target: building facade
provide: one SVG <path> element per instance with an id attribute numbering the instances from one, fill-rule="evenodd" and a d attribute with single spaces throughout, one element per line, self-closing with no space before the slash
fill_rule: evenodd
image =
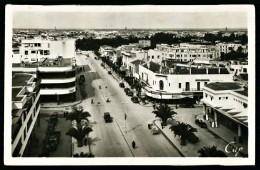
<path id="1" fill-rule="evenodd" d="M 21 45 L 19 49 L 20 54 L 20 58 L 17 58 L 16 60 L 30 63 L 35 62 L 41 61 L 47 58 L 53 59 L 59 57 L 57 56 L 61 56 L 64 58 L 70 58 L 75 57 L 75 41 L 74 39 L 70 39 L 58 41 L 45 40 L 37 39 L 32 39 L 30 40 L 22 40 Z"/>
<path id="2" fill-rule="evenodd" d="M 220 124 L 231 130 L 238 135 L 234 137 L 239 140 L 237 142 L 241 143 L 243 142 L 247 142 L 248 138 L 248 94 L 247 90 L 243 88 L 243 87 L 236 83 L 230 82 L 221 82 L 219 83 L 211 83 L 205 86 L 203 90 L 203 100 L 202 98 L 203 105 L 203 109 L 206 120 L 210 120 L 212 123 L 212 127 L 218 127 Z"/>
<path id="3" fill-rule="evenodd" d="M 146 95 L 151 98 L 157 99 L 161 99 L 172 100 L 186 98 L 192 98 L 195 100 L 199 100 L 202 96 L 202 91 L 205 86 L 209 83 L 214 82 L 229 82 L 233 81 L 233 75 L 229 73 L 227 69 L 223 68 L 205 68 L 187 67 L 175 66 L 175 68 L 170 68 L 162 66 L 152 62 L 139 65 L 139 74 L 140 80 L 146 84 L 145 90 Z"/>
<path id="4" fill-rule="evenodd" d="M 30 74 L 13 74 L 12 83 L 12 153 L 13 157 L 20 157 L 26 155 L 26 152 L 31 139 L 34 137 L 34 129 L 40 109 L 40 105 L 39 101 L 40 97 L 40 90 L 39 86 L 40 84 L 40 80 L 34 78 L 34 76 Z"/>

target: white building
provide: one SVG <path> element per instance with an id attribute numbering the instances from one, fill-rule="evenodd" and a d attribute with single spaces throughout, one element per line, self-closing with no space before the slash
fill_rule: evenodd
<path id="1" fill-rule="evenodd" d="M 146 95 L 151 98 L 158 99 L 179 99 L 188 97 L 192 98 L 196 96 L 195 98 L 200 99 L 202 95 L 202 91 L 205 85 L 211 82 L 224 82 L 229 81 L 227 82 L 233 81 L 233 75 L 229 73 L 227 69 L 218 67 L 219 68 L 204 68 L 190 67 L 174 66 L 174 68 L 160 65 L 152 62 L 148 62 L 142 65 L 139 65 L 139 75 L 141 80 L 147 85 L 146 90 Z"/>
<path id="2" fill-rule="evenodd" d="M 20 54 L 20 60 L 24 62 L 28 62 L 30 63 L 40 61 L 45 59 L 46 58 L 51 58 L 53 59 L 59 57 L 57 56 L 61 56 L 64 58 L 70 58 L 75 57 L 75 41 L 74 39 L 70 39 L 59 41 L 54 41 L 37 39 L 34 39 L 30 40 L 22 40 L 20 50 L 19 48 Z"/>
<path id="3" fill-rule="evenodd" d="M 151 40 L 139 40 L 139 43 L 140 47 L 144 47 L 142 48 L 146 47 L 150 47 L 151 45 Z"/>
<path id="4" fill-rule="evenodd" d="M 220 57 L 220 53 L 217 49 L 210 46 L 196 44 L 180 43 L 179 45 L 175 45 L 159 44 L 156 45 L 156 49 L 159 53 L 159 56 L 161 57 L 155 56 L 148 56 L 154 58 L 168 59 L 172 59 L 183 62 L 193 61 L 195 58 L 199 57 L 208 58 L 212 60 L 216 59 Z"/>
<path id="5" fill-rule="evenodd" d="M 220 124 L 231 130 L 237 134 L 236 138 L 239 139 L 238 142 L 241 143 L 247 142 L 248 138 L 248 92 L 242 88 L 239 84 L 230 82 L 223 82 L 221 83 L 211 83 L 207 85 L 203 88 L 203 98 L 202 100 L 204 109 L 203 109 L 206 120 L 212 121 L 212 127 L 218 127 Z"/>
<path id="6" fill-rule="evenodd" d="M 40 81 L 35 79 L 33 75 L 29 74 L 14 74 L 12 80 L 12 153 L 13 157 L 20 157 L 25 156 L 29 146 L 27 146 L 29 140 L 33 137 L 34 129 L 36 122 L 40 110 L 39 97 L 40 99 L 39 87 Z"/>
<path id="7" fill-rule="evenodd" d="M 216 47 L 220 50 L 221 53 L 230 53 L 232 50 L 237 51 L 239 47 L 242 47 L 242 44 L 228 43 L 219 43 L 215 45 L 217 46 Z"/>

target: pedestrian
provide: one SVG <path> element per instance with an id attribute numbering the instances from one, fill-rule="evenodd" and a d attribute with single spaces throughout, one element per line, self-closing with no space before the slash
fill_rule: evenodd
<path id="1" fill-rule="evenodd" d="M 163 123 L 161 123 L 162 130 L 164 128 Z"/>
<path id="2" fill-rule="evenodd" d="M 135 148 L 136 146 L 136 144 L 134 140 L 132 143 L 132 147 Z"/>
<path id="3" fill-rule="evenodd" d="M 95 103 L 94 102 L 92 98 L 91 100 L 91 104 Z"/>
<path id="4" fill-rule="evenodd" d="M 153 104 L 153 108 L 155 111 L 156 107 L 156 104 L 154 102 Z"/>

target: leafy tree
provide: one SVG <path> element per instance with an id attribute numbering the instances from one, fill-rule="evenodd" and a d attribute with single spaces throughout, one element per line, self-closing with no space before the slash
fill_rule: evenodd
<path id="1" fill-rule="evenodd" d="M 173 109 L 166 104 L 162 104 L 158 106 L 157 106 L 155 111 L 151 112 L 153 113 L 157 116 L 154 117 L 158 117 L 161 118 L 163 123 L 166 124 L 166 122 L 168 118 L 172 118 L 174 114 L 178 114 L 174 111 L 173 110 Z"/>
<path id="2" fill-rule="evenodd" d="M 227 157 L 227 156 L 223 151 L 219 150 L 218 150 L 216 146 L 207 146 L 209 147 L 204 147 L 199 150 L 198 149 L 198 153 L 201 155 L 198 157 Z"/>
<path id="3" fill-rule="evenodd" d="M 72 120 L 70 121 L 76 120 L 78 124 L 79 123 L 80 123 L 82 119 L 84 119 L 89 120 L 86 118 L 91 116 L 89 112 L 83 112 L 83 110 L 82 106 L 77 107 L 75 106 L 70 107 L 72 108 L 72 112 L 67 115 L 66 120 Z"/>
<path id="4" fill-rule="evenodd" d="M 181 145 L 184 146 L 186 145 L 186 141 L 187 139 L 193 143 L 196 143 L 198 140 L 198 136 L 197 138 L 194 134 L 194 132 L 197 132 L 197 129 L 188 124 L 182 122 L 175 125 L 170 126 L 171 131 L 173 131 L 174 135 L 174 137 L 179 136 L 181 139 Z M 191 138 L 190 140 L 188 139 Z"/>

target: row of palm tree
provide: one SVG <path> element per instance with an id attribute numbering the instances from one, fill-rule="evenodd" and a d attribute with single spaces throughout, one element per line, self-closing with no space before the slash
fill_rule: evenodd
<path id="1" fill-rule="evenodd" d="M 186 144 L 186 140 L 187 140 L 192 143 L 194 143 L 198 142 L 199 138 L 194 134 L 194 132 L 198 132 L 198 130 L 187 123 L 181 122 L 176 121 L 173 117 L 176 113 L 177 114 L 173 109 L 174 108 L 169 107 L 169 105 L 165 104 L 159 104 L 161 105 L 157 106 L 153 112 L 151 112 L 155 114 L 155 117 L 159 117 L 164 125 L 166 125 L 170 124 L 171 126 L 169 127 L 172 132 L 174 133 L 174 137 L 179 136 L 181 139 L 181 146 L 185 146 Z M 204 147 L 197 151 L 200 155 L 200 157 L 227 157 L 227 156 L 223 151 L 219 150 L 218 150 L 216 146 L 207 146 L 209 147 Z"/>

